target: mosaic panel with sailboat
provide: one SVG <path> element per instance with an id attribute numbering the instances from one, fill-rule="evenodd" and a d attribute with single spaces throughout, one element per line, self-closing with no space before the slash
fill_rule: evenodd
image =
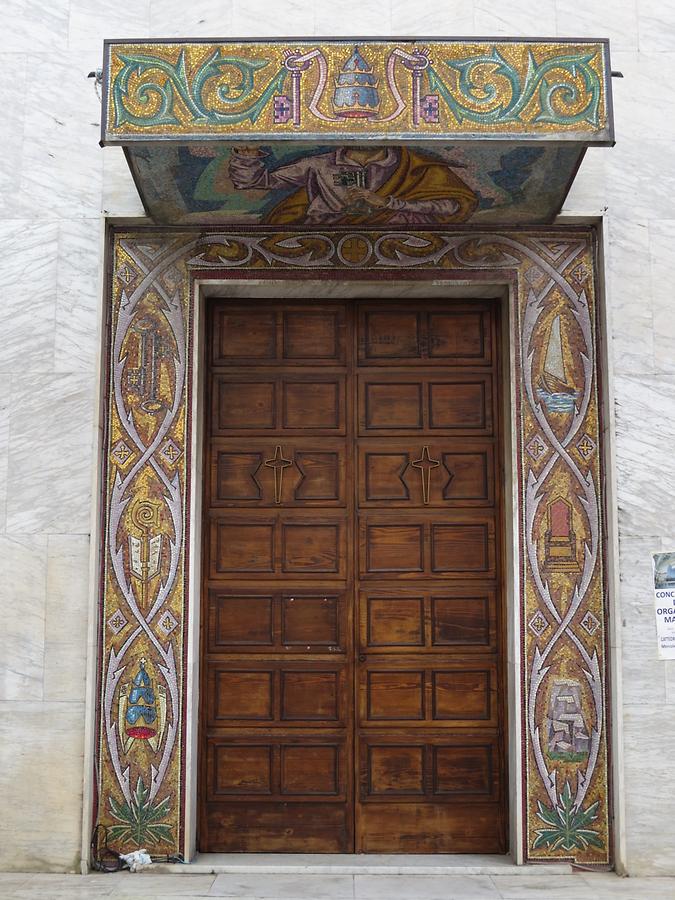
<path id="1" fill-rule="evenodd" d="M 559 313 L 553 320 L 550 326 L 542 372 L 538 382 L 537 395 L 550 413 L 573 413 L 580 394 L 575 388 L 567 371 L 563 349 L 562 317 Z"/>

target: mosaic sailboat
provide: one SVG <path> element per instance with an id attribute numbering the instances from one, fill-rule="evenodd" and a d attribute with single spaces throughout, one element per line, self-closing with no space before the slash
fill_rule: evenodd
<path id="1" fill-rule="evenodd" d="M 544 403 L 548 411 L 559 413 L 573 412 L 578 394 L 573 385 L 569 383 L 566 372 L 563 355 L 561 323 L 561 318 L 558 314 L 552 322 L 548 342 L 543 371 L 539 381 L 538 396 Z"/>

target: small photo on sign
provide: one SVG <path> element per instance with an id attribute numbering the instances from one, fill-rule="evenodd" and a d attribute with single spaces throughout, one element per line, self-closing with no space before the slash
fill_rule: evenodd
<path id="1" fill-rule="evenodd" d="M 675 659 L 675 552 L 653 553 L 654 589 L 654 595 L 658 653 L 660 659 Z"/>
<path id="2" fill-rule="evenodd" d="M 675 589 L 675 552 L 653 554 L 654 568 L 654 589 Z"/>

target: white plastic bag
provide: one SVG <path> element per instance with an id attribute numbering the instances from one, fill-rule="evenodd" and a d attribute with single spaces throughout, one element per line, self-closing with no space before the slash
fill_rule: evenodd
<path id="1" fill-rule="evenodd" d="M 152 864 L 152 860 L 146 849 L 143 848 L 127 854 L 120 854 L 121 858 L 129 868 L 131 872 L 137 872 Z"/>

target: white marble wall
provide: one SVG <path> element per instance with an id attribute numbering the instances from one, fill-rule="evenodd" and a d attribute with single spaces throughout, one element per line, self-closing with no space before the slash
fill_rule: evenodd
<path id="1" fill-rule="evenodd" d="M 398 0 L 278 1 L 274 6 L 239 0 L 3 0 L 0 36 L 0 469 L 0 590 L 3 630 L 0 653 L 0 868 L 79 870 L 82 802 L 86 624 L 95 600 L 88 582 L 88 567 L 100 306 L 101 216 L 139 216 L 143 213 L 120 150 L 98 148 L 99 103 L 86 73 L 100 65 L 102 38 L 158 36 L 414 35 L 610 36 L 613 64 L 626 78 L 614 81 L 618 146 L 589 151 L 563 212 L 566 216 L 604 215 L 608 234 L 608 299 L 612 324 L 609 352 L 613 370 L 621 576 L 615 599 L 623 646 L 622 673 L 627 867 L 633 874 L 675 873 L 674 773 L 671 762 L 675 738 L 675 664 L 655 659 L 655 633 L 650 596 L 649 552 L 675 545 L 675 317 L 671 300 L 675 215 L 672 187 L 675 167 L 675 4 L 670 0 L 599 0 L 581 5 L 573 0 L 427 0 L 422 4 Z"/>

